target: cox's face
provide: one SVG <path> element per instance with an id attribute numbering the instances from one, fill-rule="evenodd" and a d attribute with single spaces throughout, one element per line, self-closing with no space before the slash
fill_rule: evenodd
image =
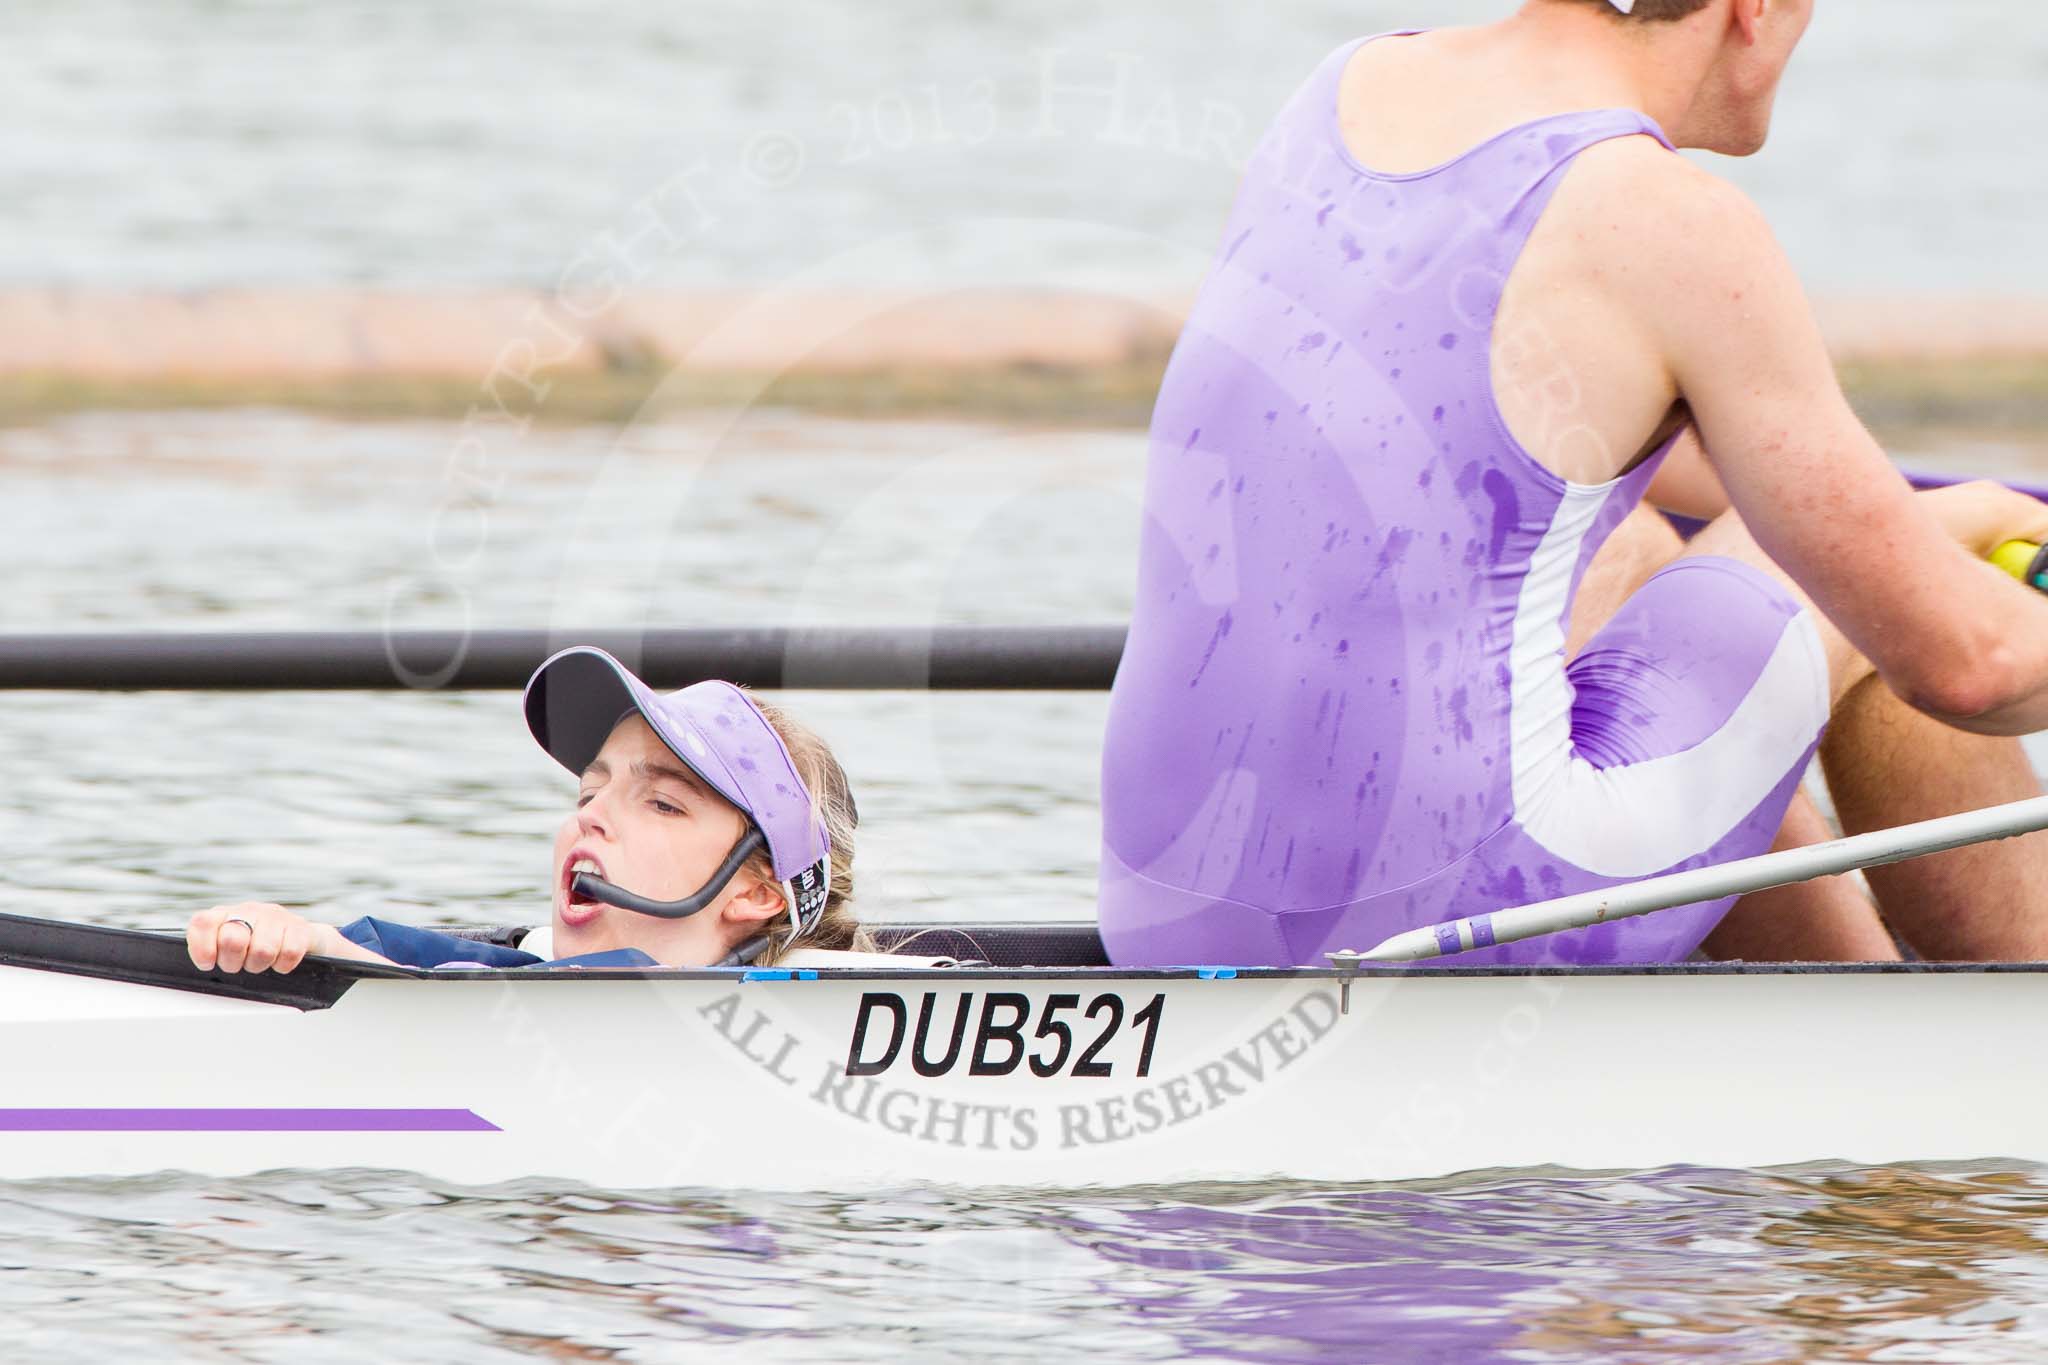
<path id="1" fill-rule="evenodd" d="M 712 907 L 681 921 L 662 920 L 575 897 L 569 886 L 577 869 L 589 870 L 621 888 L 659 900 L 681 899 L 700 890 L 742 837 L 747 824 L 739 811 L 687 770 L 637 713 L 620 722 L 581 778 L 575 807 L 559 828 L 554 843 L 553 902 L 557 956 L 635 946 L 667 963 L 677 956 L 677 948 L 717 926 L 720 906 L 748 880 L 743 872 Z"/>

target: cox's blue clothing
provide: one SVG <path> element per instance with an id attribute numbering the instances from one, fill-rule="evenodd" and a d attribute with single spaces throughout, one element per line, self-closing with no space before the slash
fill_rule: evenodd
<path id="1" fill-rule="evenodd" d="M 549 960 L 527 952 L 364 916 L 338 930 L 345 938 L 400 965 L 431 968 L 460 962 L 488 968 L 556 967 L 640 968 L 661 966 L 653 957 L 637 949 L 620 949 Z"/>

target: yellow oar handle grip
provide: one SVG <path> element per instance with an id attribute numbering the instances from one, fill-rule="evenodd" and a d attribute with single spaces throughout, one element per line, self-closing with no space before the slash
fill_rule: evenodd
<path id="1" fill-rule="evenodd" d="M 1990 562 L 2023 583 L 2048 593 L 2048 546 L 2021 540 L 2003 542 L 1989 555 Z"/>

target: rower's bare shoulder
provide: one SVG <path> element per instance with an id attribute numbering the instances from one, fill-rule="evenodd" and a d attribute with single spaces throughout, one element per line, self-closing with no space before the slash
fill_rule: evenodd
<path id="1" fill-rule="evenodd" d="M 1682 281 L 1722 281 L 1732 273 L 1777 264 L 1783 255 L 1763 211 L 1738 187 L 1665 148 L 1648 135 L 1613 139 L 1582 152 L 1555 203 L 1573 221 L 1575 241 L 1592 264 L 1650 271 L 1648 282 L 1658 288 Z"/>

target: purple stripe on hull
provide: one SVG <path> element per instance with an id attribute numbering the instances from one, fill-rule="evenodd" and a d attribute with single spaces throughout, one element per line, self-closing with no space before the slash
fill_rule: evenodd
<path id="1" fill-rule="evenodd" d="M 0 1132 L 496 1132 L 502 1130 L 469 1109 L 321 1108 L 260 1109 L 214 1108 L 0 1108 Z"/>

